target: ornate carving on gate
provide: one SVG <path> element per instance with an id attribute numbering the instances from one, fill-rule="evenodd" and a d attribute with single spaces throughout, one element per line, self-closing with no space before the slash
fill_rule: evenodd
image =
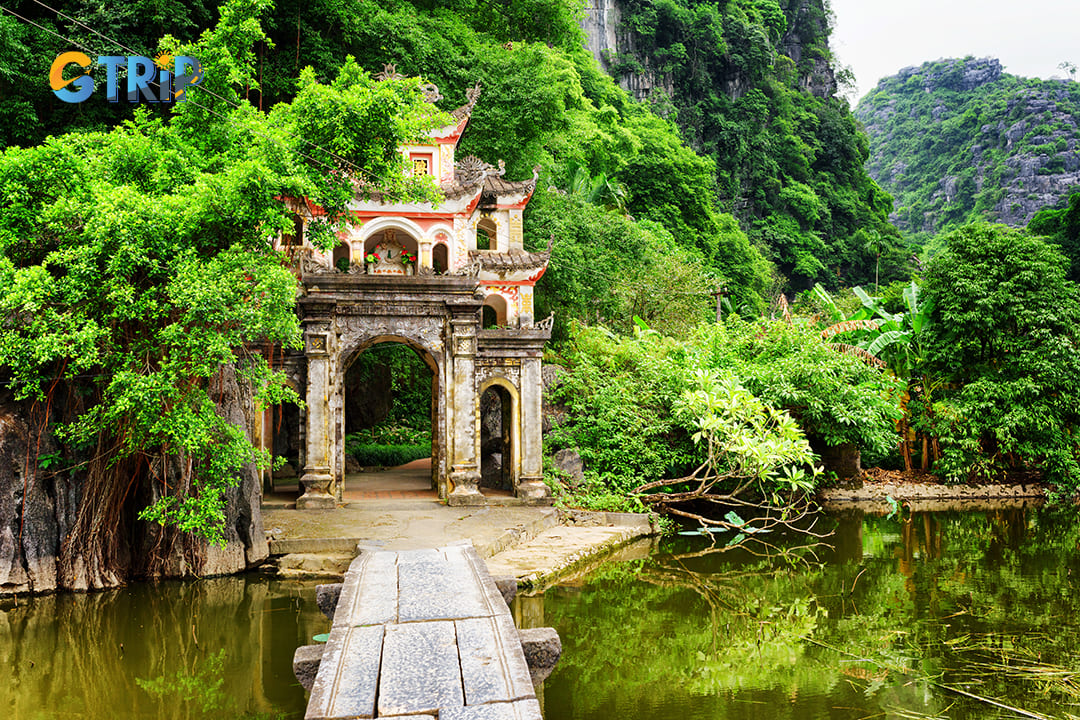
<path id="1" fill-rule="evenodd" d="M 517 364 L 511 365 L 495 364 L 486 359 L 479 359 L 475 369 L 476 387 L 478 388 L 486 381 L 491 378 L 500 378 L 508 380 L 516 388 L 520 387 L 520 360 Z"/>
<path id="2" fill-rule="evenodd" d="M 399 337 L 420 346 L 441 364 L 444 354 L 444 328 L 446 320 L 442 317 L 417 316 L 413 317 L 386 317 L 354 315 L 343 315 L 338 318 L 338 330 L 341 336 L 340 347 L 351 352 L 380 337 Z"/>

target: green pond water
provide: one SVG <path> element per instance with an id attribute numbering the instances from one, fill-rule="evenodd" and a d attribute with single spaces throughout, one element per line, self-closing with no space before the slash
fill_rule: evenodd
<path id="1" fill-rule="evenodd" d="M 303 717 L 306 695 L 293 676 L 290 662 L 296 646 L 311 643 L 310 637 L 328 630 L 329 623 L 315 605 L 315 581 L 279 581 L 253 575 L 200 581 L 139 584 L 104 593 L 56 595 L 0 602 L 0 666 L 8 672 L 0 684 L 0 719 L 68 718 L 114 720 L 121 718 L 250 718 Z"/>
<path id="2" fill-rule="evenodd" d="M 1010 718 L 1026 716 L 943 688 L 947 685 L 1033 714 L 1059 718 L 1080 716 L 1080 529 L 1076 508 L 1065 511 L 1011 510 L 962 514 L 916 514 L 904 520 L 853 514 L 836 518 L 832 550 L 818 550 L 820 564 L 756 556 L 741 550 L 723 552 L 723 535 L 714 546 L 704 539 L 680 537 L 666 542 L 648 558 L 604 567 L 577 585 L 549 589 L 532 613 L 558 629 L 564 648 L 562 660 L 543 688 L 547 720 L 725 719 Z M 794 545 L 794 537 L 776 543 Z"/>
<path id="3" fill-rule="evenodd" d="M 848 514 L 830 519 L 832 549 L 791 550 L 785 559 L 769 548 L 724 550 L 726 538 L 680 537 L 665 540 L 648 557 L 604 565 L 584 578 L 514 602 L 520 626 L 554 625 L 563 640 L 563 656 L 555 672 L 539 688 L 547 720 L 652 720 L 928 718 L 1015 718 L 1023 714 L 948 690 L 947 686 L 1043 717 L 1080 717 L 1080 527 L 1077 511 L 1013 510 L 962 514 L 922 513 L 903 519 Z M 291 672 L 292 651 L 329 627 L 313 602 L 316 583 L 250 577 L 137 585 L 111 592 L 0 601 L 0 666 L 8 670 L 0 689 L 0 718 L 177 718 L 302 717 L 306 698 Z M 791 549 L 800 539 L 770 535 L 771 544 Z"/>

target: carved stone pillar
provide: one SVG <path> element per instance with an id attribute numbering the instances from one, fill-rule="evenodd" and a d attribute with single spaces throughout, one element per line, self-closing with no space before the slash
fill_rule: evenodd
<path id="1" fill-rule="evenodd" d="M 417 273 L 422 275 L 421 269 L 434 269 L 433 256 L 433 245 L 430 241 L 424 240 L 418 243 L 417 264 Z"/>
<path id="2" fill-rule="evenodd" d="M 479 451 L 479 433 L 478 400 L 475 388 L 475 369 L 477 320 L 475 316 L 455 318 L 451 321 L 452 364 L 453 368 L 451 469 L 450 478 L 454 486 L 448 497 L 449 505 L 482 505 L 485 501 L 479 490 L 480 475 L 478 463 Z"/>
<path id="3" fill-rule="evenodd" d="M 330 473 L 333 479 L 331 493 L 339 503 L 343 501 L 343 492 L 345 484 L 345 459 L 344 442 L 345 426 L 344 403 L 344 374 L 340 365 L 340 357 L 334 352 L 330 354 L 329 375 L 332 383 L 328 389 L 330 420 L 329 426 L 331 431 L 330 440 L 331 454 Z"/>
<path id="4" fill-rule="evenodd" d="M 329 328 L 307 331 L 305 345 L 307 359 L 306 426 L 306 447 L 304 473 L 300 480 L 303 492 L 297 501 L 297 509 L 335 508 L 335 499 L 331 492 L 333 477 L 331 473 L 331 456 L 334 433 L 329 397 L 332 390 L 330 359 L 328 350 L 329 332 Z"/>
<path id="5" fill-rule="evenodd" d="M 542 400 L 541 357 L 536 357 L 522 358 L 520 389 L 522 421 L 521 443 L 522 447 L 521 464 L 521 475 L 517 490 L 517 496 L 527 501 L 542 504 L 550 501 L 550 490 L 543 480 L 542 429 Z"/>

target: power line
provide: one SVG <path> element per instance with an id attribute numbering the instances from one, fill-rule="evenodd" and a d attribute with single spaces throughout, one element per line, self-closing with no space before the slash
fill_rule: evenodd
<path id="1" fill-rule="evenodd" d="M 93 50 L 59 34 L 33 21 L 26 18 L 3 6 L 0 6 L 0 10 L 8 13 L 21 20 L 42 30 L 89 53 L 95 52 Z"/>

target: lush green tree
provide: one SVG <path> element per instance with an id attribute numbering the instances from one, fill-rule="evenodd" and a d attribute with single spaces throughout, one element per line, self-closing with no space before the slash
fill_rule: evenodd
<path id="1" fill-rule="evenodd" d="M 536 191 L 525 219 L 525 234 L 538 250 L 549 238 L 555 239 L 549 268 L 536 292 L 537 317 L 556 314 L 555 341 L 566 339 L 573 318 L 602 323 L 629 335 L 636 315 L 663 332 L 682 337 L 699 323 L 715 316 L 713 294 L 723 279 L 694 249 L 684 247 L 659 223 L 633 220 L 617 212 L 611 212 L 585 201 L 582 197 L 552 189 Z M 742 235 L 736 226 L 729 231 Z"/>
<path id="2" fill-rule="evenodd" d="M 133 117 L 136 105 L 128 103 L 86 102 L 72 105 L 54 97 L 48 82 L 50 65 L 59 53 L 83 47 L 91 56 L 139 54 L 154 57 L 160 38 L 167 33 L 187 43 L 216 22 L 220 0 L 197 0 L 182 3 L 169 0 L 102 0 L 92 3 L 64 0 L 41 3 L 30 0 L 15 0 L 4 7 L 25 19 L 0 11 L 0 146 L 40 144 L 48 135 L 81 129 L 106 130 Z M 94 68 L 91 73 L 99 87 L 105 82 L 105 69 Z M 164 107 L 150 106 L 152 113 L 163 114 L 168 111 Z"/>
<path id="3" fill-rule="evenodd" d="M 731 316 L 724 323 L 702 326 L 693 340 L 707 355 L 709 365 L 728 368 L 752 392 L 770 406 L 790 412 L 813 442 L 832 446 L 853 442 L 872 461 L 888 453 L 896 444 L 895 422 L 900 416 L 900 398 L 905 383 L 856 357 L 837 352 L 824 341 L 816 327 L 803 319 L 747 322 Z"/>
<path id="4" fill-rule="evenodd" d="M 1075 434 L 1080 415 L 1080 292 L 1066 277 L 1068 263 L 1056 246 L 1026 233 L 995 225 L 971 225 L 948 235 L 948 248 L 934 259 L 927 272 L 924 291 L 932 307 L 923 343 L 927 369 L 949 385 L 939 390 L 928 423 L 940 441 L 944 455 L 939 471 L 953 479 L 995 474 L 1003 469 L 1033 467 L 1044 469 L 1047 479 L 1066 489 L 1080 484 L 1079 445 Z"/>
<path id="5" fill-rule="evenodd" d="M 1036 213 L 1028 225 L 1028 230 L 1033 234 L 1046 237 L 1059 246 L 1070 262 L 1069 279 L 1075 282 L 1080 281 L 1080 193 L 1074 193 L 1069 198 L 1065 208 L 1048 208 Z"/>
<path id="6" fill-rule="evenodd" d="M 690 428 L 676 417 L 673 410 L 689 383 L 692 359 L 681 342 L 652 333 L 637 336 L 616 335 L 602 327 L 589 328 L 574 324 L 569 341 L 564 344 L 558 361 L 569 370 L 552 396 L 553 401 L 565 406 L 568 418 L 548 435 L 546 446 L 551 451 L 564 447 L 577 448 L 585 462 L 587 477 L 594 486 L 619 493 L 627 493 L 644 481 L 681 476 L 701 462 L 692 440 Z"/>
<path id="7" fill-rule="evenodd" d="M 183 105 L 169 123 L 141 111 L 117 130 L 59 135 L 34 148 L 8 148 L 0 157 L 0 370 L 16 396 L 58 405 L 63 390 L 68 398 L 62 434 L 81 498 L 77 522 L 64 545 L 67 562 L 82 556 L 90 574 L 114 571 L 136 536 L 132 504 L 148 504 L 141 517 L 212 540 L 220 540 L 224 490 L 237 482 L 237 473 L 246 463 L 268 461 L 254 450 L 241 428 L 229 423 L 215 407 L 215 390 L 233 366 L 253 386 L 259 404 L 296 398 L 258 350 L 271 344 L 298 345 L 294 275 L 271 246 L 272 236 L 293 226 L 282 196 L 308 196 L 335 215 L 353 195 L 353 177 L 382 178 L 389 191 L 408 197 L 430 197 L 434 187 L 406 183 L 398 146 L 446 120 L 422 100 L 417 79 L 376 83 L 350 62 L 329 87 L 307 77 L 294 103 L 264 116 L 240 98 L 236 108 L 219 99 L 216 107 Z M 195 45 L 175 48 L 200 59 L 225 100 L 251 81 L 252 47 L 263 38 L 257 17 L 268 5 L 262 0 L 234 0 L 222 8 L 220 23 Z M 329 143 L 334 154 L 313 150 Z"/>

